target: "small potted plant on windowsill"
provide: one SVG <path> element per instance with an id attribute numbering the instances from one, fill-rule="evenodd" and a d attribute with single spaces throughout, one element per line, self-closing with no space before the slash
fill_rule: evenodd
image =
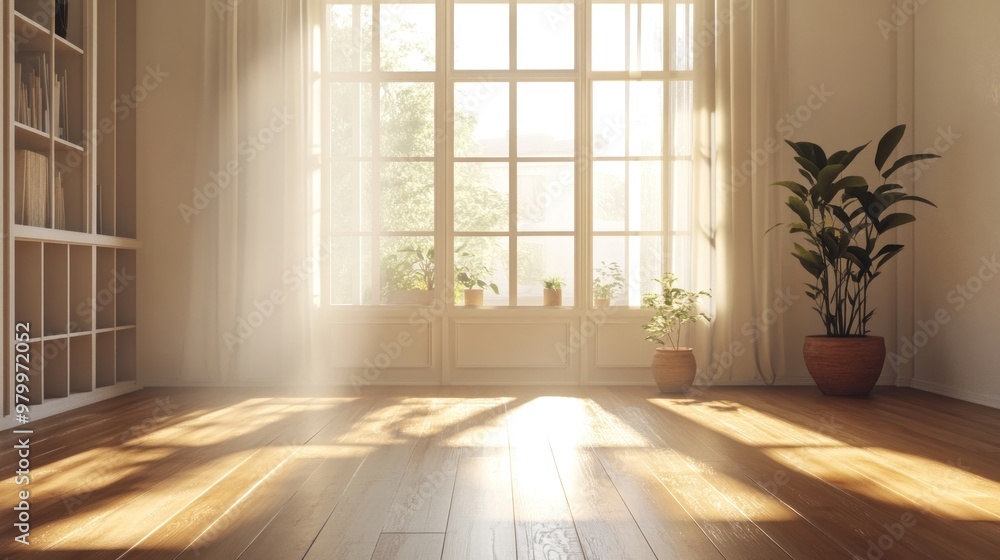
<path id="1" fill-rule="evenodd" d="M 645 293 L 642 298 L 642 307 L 654 310 L 653 316 L 643 327 L 647 334 L 646 340 L 661 345 L 656 349 L 651 368 L 654 379 L 662 393 L 684 393 L 692 386 L 696 375 L 697 365 L 692 347 L 680 347 L 681 337 L 681 330 L 684 325 L 701 320 L 710 321 L 706 314 L 697 312 L 698 303 L 702 297 L 710 297 L 710 293 L 706 291 L 695 292 L 676 287 L 677 277 L 671 273 L 665 273 L 661 279 L 655 280 L 660 286 L 660 291 L 656 293 Z"/>
<path id="2" fill-rule="evenodd" d="M 547 307 L 558 307 L 562 306 L 562 289 L 566 282 L 561 277 L 555 276 L 542 279 L 544 289 L 543 294 L 543 304 Z"/>
<path id="3" fill-rule="evenodd" d="M 484 265 L 480 265 L 462 264 L 457 269 L 456 280 L 458 284 L 464 287 L 463 294 L 464 305 L 468 307 L 479 307 L 483 305 L 484 290 L 488 288 L 495 294 L 499 296 L 499 288 L 496 283 L 489 281 L 493 274 L 493 271 Z"/>
<path id="4" fill-rule="evenodd" d="M 409 247 L 399 250 L 393 255 L 383 258 L 382 264 L 383 286 L 383 292 L 386 302 L 393 305 L 429 305 L 433 302 L 435 282 L 435 262 L 434 247 Z"/>
<path id="5" fill-rule="evenodd" d="M 602 261 L 600 267 L 595 269 L 595 273 L 593 286 L 594 298 L 594 305 L 598 308 L 605 308 L 610 306 L 615 297 L 624 291 L 625 282 L 625 278 L 620 266 L 616 261 L 609 264 Z"/>

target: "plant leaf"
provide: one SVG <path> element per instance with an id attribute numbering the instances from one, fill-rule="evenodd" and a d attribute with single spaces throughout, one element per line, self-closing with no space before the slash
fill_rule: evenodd
<path id="1" fill-rule="evenodd" d="M 889 157 L 895 150 L 905 134 L 906 126 L 905 124 L 894 127 L 888 131 L 881 139 L 879 143 L 875 159 L 875 164 L 878 170 L 882 170 Z"/>
<path id="2" fill-rule="evenodd" d="M 819 179 L 820 169 L 814 162 L 809 159 L 801 157 L 796 157 L 795 160 L 799 163 L 803 170 L 809 173 L 813 177 Z"/>
<path id="3" fill-rule="evenodd" d="M 887 179 L 901 168 L 921 160 L 940 158 L 940 156 L 936 154 L 914 154 L 905 156 L 896 161 L 890 169 L 882 174 L 883 178 Z"/>
<path id="4" fill-rule="evenodd" d="M 915 195 L 906 195 L 899 198 L 898 201 L 911 201 L 923 203 L 931 206 L 937 208 L 936 204 L 929 200 Z"/>
<path id="5" fill-rule="evenodd" d="M 875 227 L 880 234 L 895 228 L 915 221 L 916 219 L 914 215 L 903 213 L 895 213 L 887 216 L 883 219 L 875 222 Z"/>
<path id="6" fill-rule="evenodd" d="M 802 220 L 807 227 L 812 224 L 812 218 L 809 210 L 803 201 L 795 196 L 790 196 L 788 200 L 787 204 Z"/>
<path id="7" fill-rule="evenodd" d="M 808 189 L 802 185 L 796 182 L 792 181 L 780 181 L 772 185 L 785 187 L 804 201 L 805 201 L 808 196 Z"/>

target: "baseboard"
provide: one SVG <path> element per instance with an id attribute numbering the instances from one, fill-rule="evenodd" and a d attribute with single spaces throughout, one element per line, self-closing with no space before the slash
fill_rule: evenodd
<path id="1" fill-rule="evenodd" d="M 959 389 L 936 383 L 924 381 L 917 379 L 911 379 L 909 386 L 912 388 L 954 398 L 961 400 L 994 408 L 1000 409 L 1000 396 L 994 396 L 984 395 L 980 393 Z"/>

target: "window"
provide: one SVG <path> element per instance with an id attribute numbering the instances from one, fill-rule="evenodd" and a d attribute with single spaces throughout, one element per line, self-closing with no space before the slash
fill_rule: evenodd
<path id="1" fill-rule="evenodd" d="M 670 1 L 502 2 L 344 2 L 327 3 L 323 42 L 326 61 L 321 79 L 326 111 L 323 121 L 326 223 L 333 254 L 324 278 L 324 301 L 333 305 L 427 304 L 432 294 L 460 302 L 460 289 L 451 290 L 458 271 L 473 272 L 499 289 L 485 292 L 485 306 L 526 307 L 543 305 L 543 279 L 563 278 L 563 307 L 588 306 L 592 280 L 602 266 L 620 268 L 626 280 L 612 304 L 637 307 L 642 293 L 667 269 L 689 278 L 693 146 L 692 3 Z"/>

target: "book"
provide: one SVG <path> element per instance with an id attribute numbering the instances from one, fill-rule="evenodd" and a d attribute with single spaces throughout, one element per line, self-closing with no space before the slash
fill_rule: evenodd
<path id="1" fill-rule="evenodd" d="M 55 229 L 66 230 L 65 199 L 65 193 L 62 184 L 62 174 L 58 172 L 55 174 L 54 189 L 54 204 L 55 208 L 54 225 Z"/>
<path id="2" fill-rule="evenodd" d="M 29 150 L 16 150 L 15 155 L 15 219 L 18 224 L 36 227 L 46 227 L 48 211 L 48 189 L 49 157 Z"/>

